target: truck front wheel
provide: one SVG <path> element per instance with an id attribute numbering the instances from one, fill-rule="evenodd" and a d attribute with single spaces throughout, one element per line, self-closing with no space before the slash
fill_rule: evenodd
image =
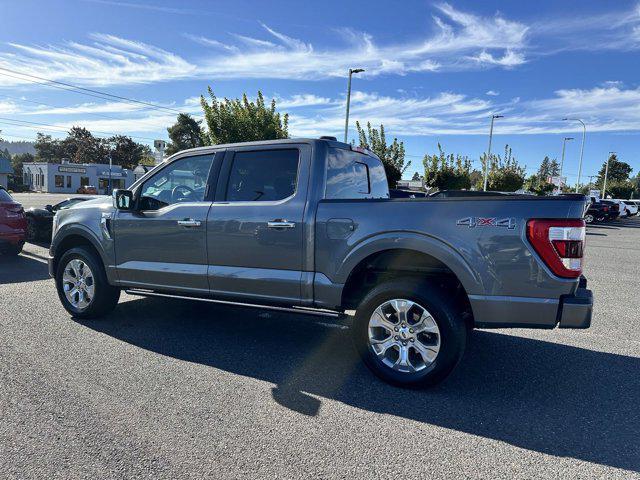
<path id="1" fill-rule="evenodd" d="M 411 280 L 398 280 L 384 283 L 371 290 L 362 301 L 357 309 L 353 329 L 354 343 L 365 364 L 379 377 L 385 381 L 399 386 L 419 388 L 437 384 L 449 375 L 461 359 L 466 345 L 467 328 L 457 309 L 448 300 L 441 290 L 429 284 Z"/>
<path id="2" fill-rule="evenodd" d="M 117 304 L 120 296 L 120 289 L 109 285 L 103 265 L 95 253 L 84 247 L 77 247 L 65 252 L 58 263 L 56 274 L 56 284 L 58 295 L 65 309 L 75 318 L 87 319 L 101 317 L 112 311 Z"/>

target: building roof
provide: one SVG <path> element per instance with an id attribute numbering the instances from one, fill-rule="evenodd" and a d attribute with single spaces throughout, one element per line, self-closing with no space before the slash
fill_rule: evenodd
<path id="1" fill-rule="evenodd" d="M 14 172 L 13 171 L 10 160 L 3 157 L 0 157 L 0 174 L 11 174 Z"/>

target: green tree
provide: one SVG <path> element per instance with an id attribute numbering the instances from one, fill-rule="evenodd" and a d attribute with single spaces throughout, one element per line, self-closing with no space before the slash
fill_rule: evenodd
<path id="1" fill-rule="evenodd" d="M 61 143 L 61 141 L 57 139 L 53 139 L 51 135 L 47 135 L 37 132 L 36 141 L 34 145 L 36 152 L 35 159 L 40 162 L 59 163 L 64 155 Z"/>
<path id="2" fill-rule="evenodd" d="M 420 176 L 419 172 L 415 171 L 413 176 L 412 179 L 412 181 L 420 181 L 422 177 Z"/>
<path id="3" fill-rule="evenodd" d="M 560 171 L 560 166 L 556 159 L 550 160 L 548 156 L 545 156 L 538 170 L 537 175 L 540 181 L 547 181 L 548 177 L 555 176 L 559 175 Z"/>
<path id="4" fill-rule="evenodd" d="M 356 126 L 358 134 L 360 147 L 368 149 L 377 155 L 381 160 L 384 166 L 389 188 L 396 188 L 397 183 L 402 177 L 402 175 L 411 164 L 411 160 L 405 164 L 405 150 L 403 142 L 399 142 L 396 137 L 391 144 L 387 145 L 384 125 L 380 124 L 380 130 L 371 127 L 371 125 L 368 121 L 366 130 L 363 129 L 358 121 L 356 121 Z"/>
<path id="5" fill-rule="evenodd" d="M 609 158 L 608 162 L 607 185 L 607 191 L 609 191 L 609 186 L 610 182 L 617 182 L 615 181 L 623 182 L 629 179 L 629 176 L 633 169 L 630 165 L 625 162 L 619 161 L 616 154 L 612 153 Z M 601 188 L 603 184 L 606 170 L 607 162 L 604 162 L 598 174 L 598 178 L 597 183 Z"/>
<path id="6" fill-rule="evenodd" d="M 13 172 L 14 177 L 18 179 L 23 179 L 23 164 L 32 162 L 36 159 L 32 154 L 28 153 L 22 153 L 20 154 L 16 154 L 12 156 L 11 161 Z"/>
<path id="7" fill-rule="evenodd" d="M 281 115 L 277 112 L 275 99 L 272 100 L 270 106 L 266 106 L 262 93 L 258 91 L 256 102 L 250 102 L 246 94 L 240 99 L 230 100 L 226 98 L 220 102 L 216 97 L 213 91 L 209 86 L 210 105 L 201 95 L 201 104 L 203 109 L 208 130 L 204 135 L 205 143 L 214 145 L 218 144 L 288 138 L 288 114 Z"/>
<path id="8" fill-rule="evenodd" d="M 188 114 L 180 113 L 175 124 L 167 129 L 170 140 L 171 140 L 166 149 L 166 154 L 171 155 L 175 153 L 186 149 L 199 147 L 204 145 L 203 134 L 201 126 L 201 121 L 196 120 Z"/>
<path id="9" fill-rule="evenodd" d="M 74 126 L 70 130 L 66 138 L 60 142 L 62 153 L 60 160 L 63 158 L 67 159 L 72 163 L 103 163 L 108 162 L 108 158 L 109 146 L 107 142 L 94 136 L 90 131 L 83 127 Z"/>
<path id="10" fill-rule="evenodd" d="M 471 160 L 466 156 L 450 154 L 446 154 L 438 142 L 438 149 L 439 153 L 432 155 L 426 154 L 423 159 L 425 184 L 430 187 L 434 187 L 440 190 L 459 189 L 467 189 L 471 188 Z"/>
<path id="11" fill-rule="evenodd" d="M 133 141 L 131 137 L 121 135 L 117 135 L 107 139 L 105 142 L 114 165 L 118 165 L 127 169 L 133 169 L 138 165 L 143 162 L 145 158 L 152 155 L 150 147 Z"/>
<path id="12" fill-rule="evenodd" d="M 629 180 L 614 180 L 610 182 L 607 180 L 607 188 L 606 195 L 609 196 L 609 195 L 613 198 L 628 199 L 635 191 L 635 186 L 633 182 Z"/>
<path id="13" fill-rule="evenodd" d="M 512 192 L 523 187 L 525 179 L 525 167 L 520 166 L 516 159 L 512 154 L 512 150 L 509 144 L 505 145 L 504 157 L 492 154 L 488 163 L 486 153 L 481 156 L 480 160 L 484 171 L 486 164 L 489 163 L 488 190 Z"/>

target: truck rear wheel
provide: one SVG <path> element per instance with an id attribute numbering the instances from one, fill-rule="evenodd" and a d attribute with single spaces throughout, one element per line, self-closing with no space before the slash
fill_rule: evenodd
<path id="1" fill-rule="evenodd" d="M 99 318 L 111 312 L 117 304 L 120 296 L 120 289 L 109 285 L 103 265 L 95 253 L 84 247 L 77 247 L 65 252 L 59 261 L 56 273 L 56 284 L 58 295 L 64 307 L 73 317 L 82 319 Z"/>
<path id="2" fill-rule="evenodd" d="M 462 357 L 466 345 L 467 329 L 465 323 L 457 309 L 449 302 L 438 288 L 426 283 L 410 280 L 398 280 L 384 283 L 371 290 L 362 301 L 357 310 L 353 327 L 353 339 L 356 347 L 365 364 L 379 377 L 385 381 L 398 386 L 418 388 L 435 385 L 443 380 L 451 373 Z"/>

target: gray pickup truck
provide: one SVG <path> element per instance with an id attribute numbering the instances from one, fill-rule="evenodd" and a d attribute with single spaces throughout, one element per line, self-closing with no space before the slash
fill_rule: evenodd
<path id="1" fill-rule="evenodd" d="M 213 146 L 178 152 L 126 190 L 116 190 L 112 199 L 87 201 L 55 215 L 49 265 L 62 303 L 73 317 L 88 318 L 104 316 L 116 307 L 122 289 L 134 294 L 196 299 L 320 314 L 353 314 L 351 329 L 356 347 L 368 367 L 385 381 L 409 387 L 434 384 L 448 376 L 460 359 L 472 328 L 518 327 L 549 328 L 586 328 L 590 325 L 593 300 L 582 273 L 586 199 L 582 196 L 535 197 L 512 195 L 391 199 L 382 161 L 371 152 L 325 137 L 318 139 L 293 139 Z"/>

